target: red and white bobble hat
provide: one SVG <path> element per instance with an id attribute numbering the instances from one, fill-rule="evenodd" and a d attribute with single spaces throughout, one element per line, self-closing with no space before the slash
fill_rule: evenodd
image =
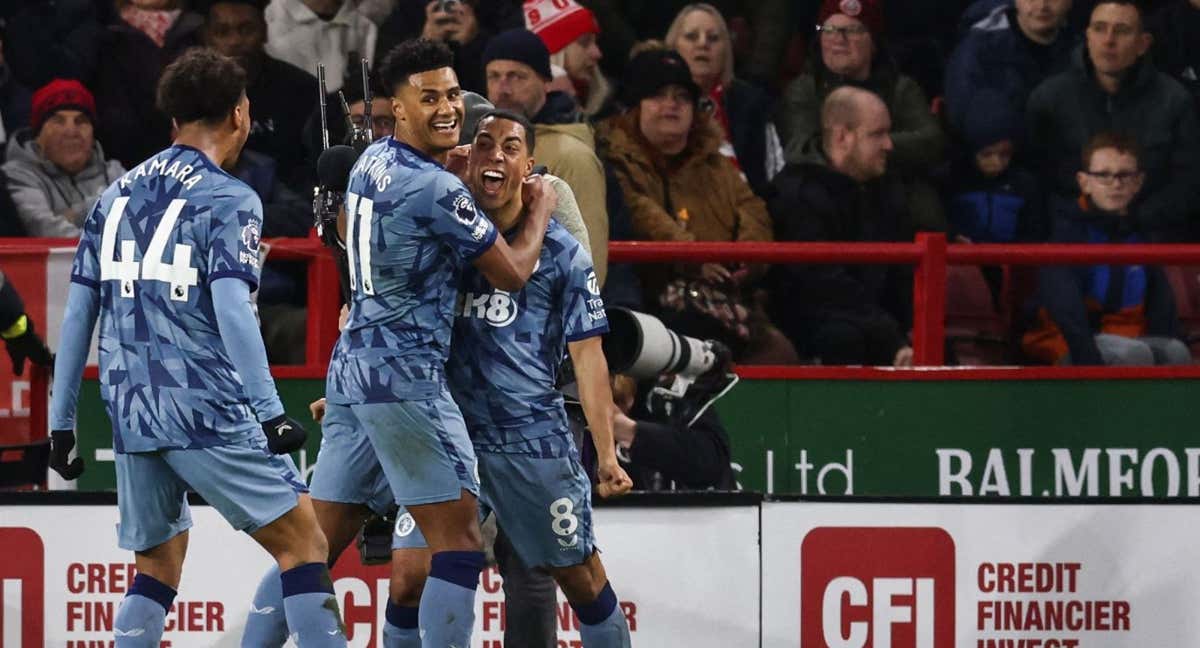
<path id="1" fill-rule="evenodd" d="M 600 33 L 599 25 L 591 11 L 571 0 L 525 0 L 523 8 L 524 12 L 526 28 L 538 35 L 551 54 L 555 54 L 580 37 L 589 33 Z"/>
<path id="2" fill-rule="evenodd" d="M 878 41 L 884 30 L 884 20 L 882 4 L 882 0 L 824 0 L 819 9 L 817 19 L 817 25 L 823 25 L 828 18 L 835 14 L 842 14 L 860 21 L 869 31 L 874 39 Z"/>

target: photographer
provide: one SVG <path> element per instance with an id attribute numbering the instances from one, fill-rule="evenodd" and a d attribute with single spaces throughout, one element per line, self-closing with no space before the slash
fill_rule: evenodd
<path id="1" fill-rule="evenodd" d="M 656 491 L 667 490 L 732 490 L 735 485 L 731 464 L 729 437 L 711 405 L 692 421 L 658 411 L 653 411 L 648 407 L 649 393 L 656 381 L 639 383 L 627 375 L 614 375 L 612 379 L 614 400 L 613 411 L 614 437 L 618 446 L 618 456 L 634 483 L 634 490 Z"/>

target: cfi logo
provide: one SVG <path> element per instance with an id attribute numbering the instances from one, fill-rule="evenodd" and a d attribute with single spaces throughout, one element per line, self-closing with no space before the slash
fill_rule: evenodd
<path id="1" fill-rule="evenodd" d="M 953 648 L 955 635 L 955 549 L 952 537 L 941 528 L 892 528 L 882 527 L 838 528 L 815 528 L 807 534 L 801 546 L 801 628 L 800 647 L 805 648 Z"/>
<path id="2" fill-rule="evenodd" d="M 593 295 L 600 295 L 600 289 L 597 277 L 595 271 L 589 271 L 586 281 L 588 291 Z"/>
<path id="3" fill-rule="evenodd" d="M 258 251 L 261 240 L 259 225 L 255 221 L 251 221 L 241 229 L 241 240 L 246 249 L 252 251 Z"/>
<path id="4" fill-rule="evenodd" d="M 0 556 L 0 642 L 6 648 L 40 648 L 45 645 L 44 628 L 44 546 L 40 537 L 34 530 L 27 528 L 0 528 L 0 546 L 5 548 Z"/>
<path id="5" fill-rule="evenodd" d="M 414 519 L 410 513 L 405 512 L 405 513 L 397 518 L 395 526 L 395 534 L 399 537 L 407 537 L 413 532 L 416 527 Z"/>
<path id="6" fill-rule="evenodd" d="M 475 221 L 477 214 L 473 201 L 467 194 L 458 194 L 453 201 L 453 210 L 456 218 L 464 225 L 470 226 Z"/>
<path id="7" fill-rule="evenodd" d="M 470 292 L 463 293 L 461 316 L 471 318 L 482 319 L 494 327 L 501 327 L 508 326 L 516 319 L 518 308 L 517 303 L 507 291 L 496 290 L 490 293 L 477 294 Z"/>

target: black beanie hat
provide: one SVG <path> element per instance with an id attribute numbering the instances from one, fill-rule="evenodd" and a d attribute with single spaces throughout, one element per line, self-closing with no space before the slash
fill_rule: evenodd
<path id="1" fill-rule="evenodd" d="M 623 103 L 630 107 L 636 106 L 641 100 L 655 95 L 663 88 L 670 85 L 681 85 L 690 92 L 694 102 L 698 102 L 701 94 L 700 89 L 693 79 L 687 63 L 678 53 L 672 50 L 655 49 L 642 52 L 633 58 L 627 66 L 622 92 Z"/>
<path id="2" fill-rule="evenodd" d="M 1006 95 L 988 88 L 975 94 L 970 101 L 963 128 L 963 135 L 972 155 L 989 146 L 1005 140 L 1016 142 L 1022 137 L 1022 126 L 1020 115 Z"/>
<path id="3" fill-rule="evenodd" d="M 482 62 L 485 68 L 492 60 L 512 60 L 528 65 L 545 80 L 551 80 L 550 54 L 544 42 L 535 34 L 527 29 L 518 28 L 505 31 L 493 37 L 488 43 L 483 53 Z"/>

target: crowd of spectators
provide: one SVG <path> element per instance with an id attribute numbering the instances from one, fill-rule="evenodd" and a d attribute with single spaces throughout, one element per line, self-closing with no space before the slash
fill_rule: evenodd
<path id="1" fill-rule="evenodd" d="M 910 364 L 911 272 L 901 267 L 700 264 L 608 265 L 609 240 L 710 241 L 909 241 L 919 231 L 944 231 L 955 242 L 1195 242 L 1200 233 L 1200 0 L 715 0 L 710 3 L 616 0 L 15 0 L 0 7 L 0 235 L 72 237 L 102 187 L 171 141 L 171 124 L 155 106 L 155 85 L 163 68 L 189 47 L 208 45 L 236 59 L 247 71 L 253 123 L 246 154 L 231 171 L 260 192 L 266 209 L 264 236 L 308 236 L 316 156 L 319 152 L 316 67 L 324 63 L 334 140 L 345 134 L 339 89 L 357 125 L 367 113 L 358 72 L 405 38 L 424 37 L 450 43 L 462 87 L 529 118 L 536 125 L 536 162 L 573 187 L 605 297 L 613 303 L 655 312 L 681 332 L 723 340 L 743 363 Z M 1165 270 L 1148 266 L 1045 268 L 1021 295 L 998 267 L 981 269 L 995 304 L 1015 300 L 1010 362 L 1141 364 L 1190 361 Z M 291 328 L 303 319 L 304 269 L 268 261 L 260 300 Z M 377 97 L 370 108 L 376 135 L 391 129 L 389 100 Z M 296 361 L 297 339 L 281 332 L 273 360 Z"/>

